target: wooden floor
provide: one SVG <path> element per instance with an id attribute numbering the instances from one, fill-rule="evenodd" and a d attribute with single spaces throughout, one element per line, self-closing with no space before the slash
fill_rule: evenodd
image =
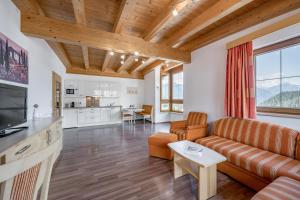
<path id="1" fill-rule="evenodd" d="M 174 181 L 172 174 L 172 162 L 157 158 L 148 157 L 147 140 L 148 136 L 157 131 L 168 131 L 169 127 L 168 124 L 159 124 L 155 125 L 138 123 L 134 126 L 124 125 L 126 126 L 118 125 L 107 127 L 94 127 L 71 129 L 64 129 L 64 147 L 60 157 L 54 168 L 49 191 L 49 199 L 57 200 L 70 199 L 74 200 L 87 199 L 99 199 L 108 200 L 121 199 L 132 200 L 139 199 L 143 200 L 174 199 L 182 200 L 197 199 L 197 184 L 195 179 L 188 175 L 180 178 Z M 218 173 L 218 194 L 210 199 L 250 199 L 254 192 L 246 187 L 236 182 L 223 174 Z"/>

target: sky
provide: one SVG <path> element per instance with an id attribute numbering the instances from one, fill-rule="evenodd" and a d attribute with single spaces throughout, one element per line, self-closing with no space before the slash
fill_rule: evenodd
<path id="1" fill-rule="evenodd" d="M 283 77 L 299 76 L 299 78 L 285 78 L 283 82 L 291 84 L 300 85 L 300 48 L 300 44 L 295 46 L 294 46 L 260 55 L 256 57 L 256 80 L 270 79 L 274 79 L 276 80 L 259 81 L 259 85 L 266 88 L 274 86 L 280 83 L 276 78 L 280 78 L 280 50 L 282 57 L 282 73 Z"/>

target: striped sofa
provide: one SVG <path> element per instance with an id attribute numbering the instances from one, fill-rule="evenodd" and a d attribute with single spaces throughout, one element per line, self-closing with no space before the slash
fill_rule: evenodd
<path id="1" fill-rule="evenodd" d="M 218 170 L 234 178 L 257 191 L 263 188 L 280 176 L 285 176 L 300 181 L 300 133 L 294 130 L 276 125 L 253 120 L 232 118 L 223 118 L 213 123 L 212 134 L 211 136 L 199 139 L 195 142 L 208 147 L 211 148 L 227 157 L 227 161 L 218 165 Z"/>

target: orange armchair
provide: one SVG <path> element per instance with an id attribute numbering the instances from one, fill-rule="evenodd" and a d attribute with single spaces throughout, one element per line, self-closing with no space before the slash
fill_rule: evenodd
<path id="1" fill-rule="evenodd" d="M 207 133 L 207 115 L 206 113 L 196 112 L 191 112 L 188 114 L 188 118 L 187 120 L 171 122 L 170 131 L 170 133 L 176 134 L 178 138 L 178 140 L 188 140 L 193 141 L 200 138 L 205 137 Z"/>

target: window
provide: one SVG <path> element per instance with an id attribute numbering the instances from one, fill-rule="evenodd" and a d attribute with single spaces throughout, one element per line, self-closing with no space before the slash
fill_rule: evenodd
<path id="1" fill-rule="evenodd" d="M 175 68 L 161 74 L 161 111 L 167 112 L 171 111 L 172 112 L 183 112 L 183 74 L 182 65 L 181 67 Z"/>
<path id="2" fill-rule="evenodd" d="M 300 37 L 298 37 L 260 49 L 254 51 L 256 71 L 256 98 L 257 110 L 261 112 L 288 113 L 286 114 L 300 114 Z"/>

